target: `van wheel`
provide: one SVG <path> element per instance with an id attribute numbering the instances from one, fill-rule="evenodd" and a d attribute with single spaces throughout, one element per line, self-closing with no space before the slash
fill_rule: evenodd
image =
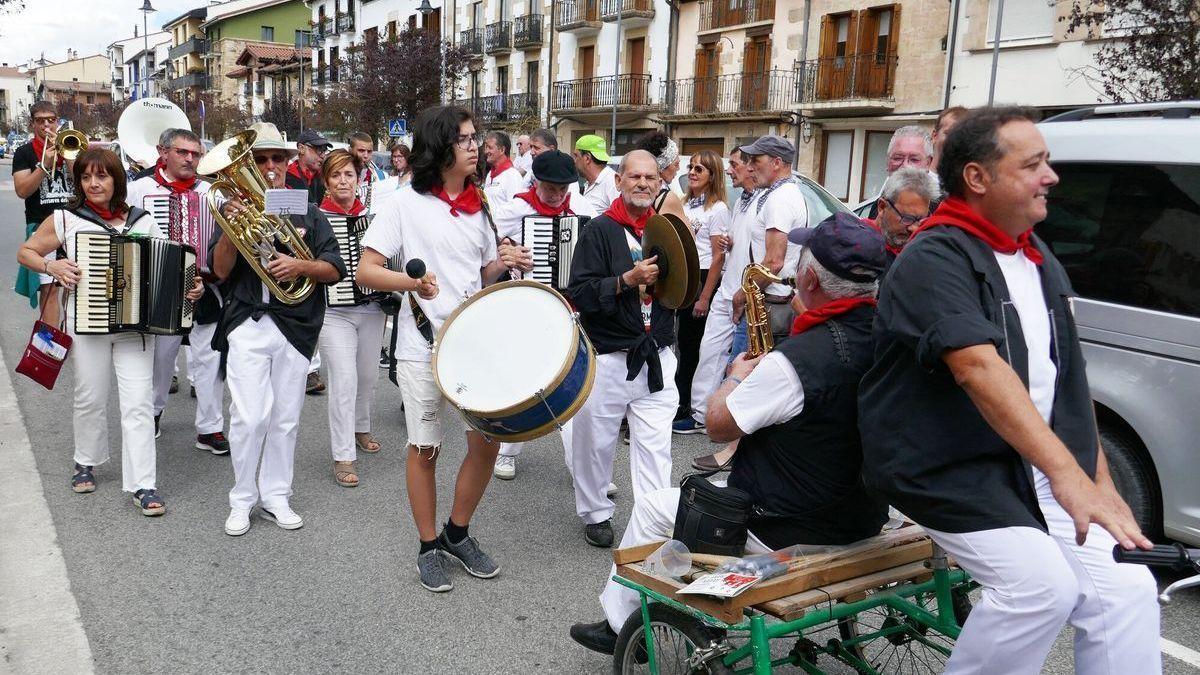
<path id="1" fill-rule="evenodd" d="M 1129 506 L 1143 533 L 1152 538 L 1162 534 L 1162 520 L 1159 491 L 1154 472 L 1140 451 L 1139 447 L 1123 433 L 1100 427 L 1100 441 L 1106 456 L 1113 481 L 1119 493 Z"/>

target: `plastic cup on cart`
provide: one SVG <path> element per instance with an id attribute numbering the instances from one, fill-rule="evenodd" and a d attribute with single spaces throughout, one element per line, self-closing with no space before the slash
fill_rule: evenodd
<path id="1" fill-rule="evenodd" d="M 668 540 L 644 560 L 643 569 L 648 574 L 671 577 L 680 577 L 691 570 L 691 553 L 685 544 L 676 540 Z"/>

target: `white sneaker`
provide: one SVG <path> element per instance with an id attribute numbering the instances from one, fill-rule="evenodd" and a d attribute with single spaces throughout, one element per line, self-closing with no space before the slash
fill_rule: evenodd
<path id="1" fill-rule="evenodd" d="M 516 477 L 516 457 L 510 456 L 499 455 L 496 460 L 494 467 L 493 473 L 496 478 L 504 480 L 510 480 Z"/>
<path id="2" fill-rule="evenodd" d="M 245 534 L 250 528 L 250 509 L 232 509 L 224 525 L 224 530 L 227 535 L 234 536 L 239 536 Z"/>
<path id="3" fill-rule="evenodd" d="M 618 489 L 615 483 L 610 482 L 606 489 L 606 496 L 610 499 L 614 497 L 618 494 Z"/>
<path id="4" fill-rule="evenodd" d="M 288 505 L 277 506 L 269 508 L 260 505 L 260 509 L 261 513 L 265 519 L 272 521 L 282 529 L 291 530 L 300 529 L 303 525 L 303 520 L 301 516 L 293 511 Z"/>

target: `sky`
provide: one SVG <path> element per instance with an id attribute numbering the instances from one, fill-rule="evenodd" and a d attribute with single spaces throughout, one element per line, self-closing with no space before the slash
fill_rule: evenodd
<path id="1" fill-rule="evenodd" d="M 31 58 L 36 59 L 44 52 L 47 61 L 58 62 L 66 59 L 67 48 L 75 48 L 81 57 L 106 53 L 106 47 L 112 42 L 132 36 L 135 23 L 141 35 L 143 16 L 141 10 L 142 0 L 24 0 L 24 9 L 0 14 L 0 63 L 15 65 Z M 156 11 L 148 15 L 149 32 L 159 32 L 163 23 L 177 17 L 190 9 L 206 4 L 207 0 L 150 0 Z"/>

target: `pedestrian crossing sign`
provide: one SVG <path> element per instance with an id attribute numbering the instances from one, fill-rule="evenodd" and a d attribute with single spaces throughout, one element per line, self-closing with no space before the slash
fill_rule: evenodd
<path id="1" fill-rule="evenodd" d="M 407 135 L 406 120 L 402 119 L 394 119 L 389 121 L 388 126 L 388 133 L 390 137 L 397 138 Z"/>

